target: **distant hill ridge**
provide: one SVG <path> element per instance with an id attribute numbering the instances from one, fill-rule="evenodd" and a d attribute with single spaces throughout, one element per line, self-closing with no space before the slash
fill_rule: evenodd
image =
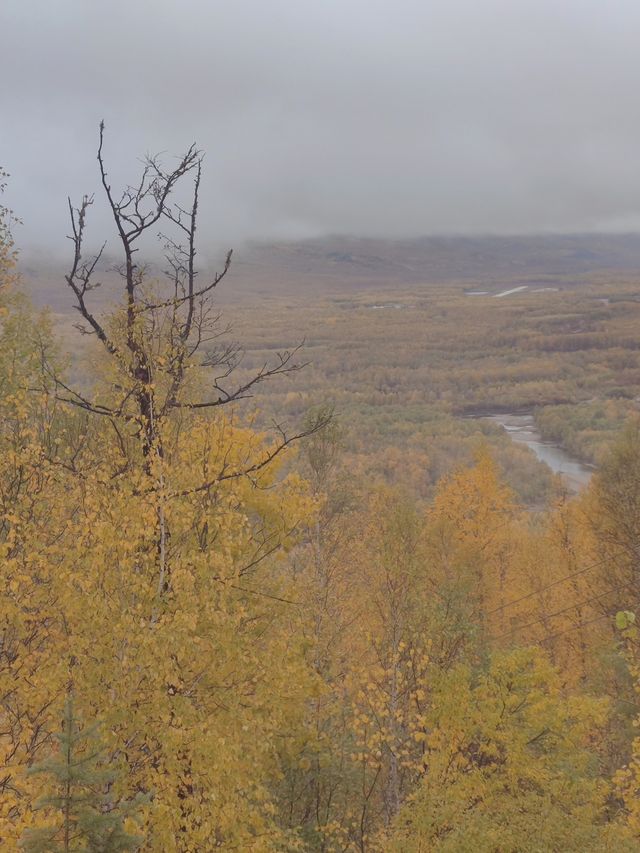
<path id="1" fill-rule="evenodd" d="M 269 275 L 277 269 L 289 276 L 298 276 L 300 283 L 340 278 L 344 281 L 401 284 L 487 278 L 498 281 L 525 277 L 568 276 L 605 270 L 640 271 L 640 234 L 598 235 L 562 235 L 489 237 L 430 237 L 408 240 L 381 240 L 340 237 L 247 247 L 238 251 L 238 264 L 253 274 Z"/>
<path id="2" fill-rule="evenodd" d="M 302 241 L 239 246 L 235 250 L 231 273 L 220 294 L 223 300 L 255 292 L 345 291 L 351 289 L 404 287 L 417 284 L 453 281 L 520 282 L 544 282 L 550 278 L 580 276 L 606 270 L 631 273 L 640 272 L 640 234 L 587 234 L 581 235 L 435 237 L 401 240 L 386 240 L 336 236 Z M 61 310 L 67 299 L 63 283 L 64 265 L 39 253 L 24 253 L 21 267 L 26 283 L 38 302 L 46 302 Z M 114 279 L 114 273 L 105 272 L 103 278 L 106 284 Z M 222 257 L 223 252 L 207 252 L 208 257 Z M 116 250 L 115 238 L 109 246 Z"/>

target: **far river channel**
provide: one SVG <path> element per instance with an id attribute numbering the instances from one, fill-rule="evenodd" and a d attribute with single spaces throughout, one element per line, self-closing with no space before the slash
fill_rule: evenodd
<path id="1" fill-rule="evenodd" d="M 535 427 L 533 416 L 529 414 L 493 414 L 485 417 L 504 428 L 513 441 L 525 444 L 534 452 L 539 460 L 547 465 L 555 473 L 560 474 L 568 489 L 573 492 L 580 492 L 588 483 L 595 469 L 578 461 L 558 445 L 544 441 Z"/>

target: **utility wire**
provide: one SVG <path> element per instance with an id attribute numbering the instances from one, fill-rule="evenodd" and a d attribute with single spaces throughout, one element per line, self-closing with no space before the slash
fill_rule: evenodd
<path id="1" fill-rule="evenodd" d="M 546 643 L 563 635 L 587 626 L 596 622 L 602 621 L 604 619 L 611 619 L 610 614 L 604 614 L 593 619 L 582 622 L 577 625 L 570 628 L 546 637 L 541 643 Z"/>
<path id="2" fill-rule="evenodd" d="M 616 559 L 616 556 L 605 558 L 590 565 L 554 581 L 540 588 L 518 598 L 505 603 L 486 613 L 486 616 L 490 616 L 503 610 L 536 596 L 547 590 L 608 563 Z"/>
<path id="3" fill-rule="evenodd" d="M 496 641 L 515 634 L 520 631 L 537 624 L 565 613 L 575 608 L 585 605 L 621 590 L 633 587 L 633 584 L 625 583 L 616 587 L 610 588 L 599 594 L 579 601 L 539 618 L 518 626 L 491 639 Z"/>

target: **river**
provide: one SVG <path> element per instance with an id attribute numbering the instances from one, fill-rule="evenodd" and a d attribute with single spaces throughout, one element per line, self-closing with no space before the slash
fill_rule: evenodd
<path id="1" fill-rule="evenodd" d="M 535 427 L 533 416 L 528 414 L 496 414 L 486 417 L 505 429 L 513 441 L 524 444 L 534 452 L 539 460 L 547 465 L 555 473 L 560 474 L 568 489 L 575 493 L 580 491 L 589 483 L 594 469 L 580 462 L 569 454 L 561 447 L 553 443 L 544 441 Z"/>

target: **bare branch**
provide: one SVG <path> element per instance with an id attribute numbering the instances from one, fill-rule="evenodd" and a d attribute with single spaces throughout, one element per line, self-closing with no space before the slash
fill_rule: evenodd
<path id="1" fill-rule="evenodd" d="M 220 393 L 216 399 L 207 401 L 187 402 L 177 401 L 171 405 L 179 408 L 196 409 L 211 408 L 231 403 L 252 396 L 249 392 L 258 384 L 273 377 L 299 371 L 308 365 L 308 362 L 298 363 L 291 363 L 294 356 L 301 350 L 303 342 L 291 350 L 277 353 L 278 364 L 270 367 L 266 362 L 252 378 L 231 392 L 227 391 L 218 382 L 230 375 L 232 368 L 222 375 L 216 378 L 213 388 Z M 212 363 L 205 361 L 205 365 Z"/>
<path id="2" fill-rule="evenodd" d="M 93 202 L 93 196 L 84 196 L 79 208 L 74 209 L 71 200 L 68 198 L 68 204 L 73 235 L 69 237 L 74 246 L 72 265 L 69 273 L 65 276 L 65 280 L 75 295 L 77 303 L 75 307 L 109 352 L 115 356 L 117 348 L 107 335 L 104 329 L 86 305 L 85 296 L 87 292 L 98 286 L 91 281 L 92 276 L 102 256 L 106 243 L 103 244 L 100 250 L 89 263 L 82 264 L 82 251 L 87 211 Z"/>
<path id="3" fill-rule="evenodd" d="M 163 301 L 155 303 L 141 303 L 138 309 L 140 311 L 151 311 L 182 304 L 187 303 L 192 312 L 195 300 L 207 294 L 215 288 L 220 283 L 230 270 L 233 250 L 229 250 L 226 256 L 225 262 L 222 271 L 216 274 L 213 279 L 200 289 L 185 294 L 179 298 L 173 297 Z M 190 321 L 184 325 L 186 330 L 185 340 L 190 330 Z"/>
<path id="4" fill-rule="evenodd" d="M 280 455 L 283 451 L 294 443 L 317 432 L 327 426 L 331 419 L 330 415 L 320 417 L 308 428 L 289 437 L 282 427 L 276 423 L 276 427 L 282 439 L 273 447 L 258 461 L 246 467 L 229 472 L 225 470 L 226 464 L 222 468 L 216 477 L 195 487 L 173 493 L 169 497 L 183 497 L 208 490 L 220 483 L 225 481 L 250 476 L 263 470 Z"/>
<path id="5" fill-rule="evenodd" d="M 230 270 L 232 253 L 228 251 L 222 269 L 204 282 L 199 282 L 196 260 L 196 243 L 203 157 L 195 145 L 191 145 L 173 168 L 164 169 L 158 157 L 147 155 L 137 182 L 116 193 L 112 190 L 104 158 L 105 124 L 100 122 L 97 156 L 100 178 L 121 245 L 121 263 L 114 268 L 123 279 L 124 301 L 124 321 L 117 333 L 97 319 L 86 303 L 87 294 L 100 284 L 94 279 L 106 245 L 92 258 L 83 262 L 82 254 L 87 212 L 94 199 L 86 195 L 76 210 L 69 201 L 73 249 L 73 263 L 66 279 L 76 298 L 76 308 L 82 317 L 81 331 L 96 334 L 125 376 L 122 399 L 104 404 L 74 390 L 53 376 L 60 401 L 113 420 L 135 424 L 149 465 L 153 448 L 162 450 L 158 425 L 170 412 L 206 410 L 248 399 L 261 382 L 300 370 L 307 364 L 296 360 L 302 345 L 277 354 L 274 363 L 267 362 L 233 388 L 230 377 L 240 365 L 244 352 L 235 344 L 217 344 L 229 328 L 220 328 L 220 315 L 213 308 L 213 292 Z M 158 222 L 170 233 L 159 233 L 165 248 L 166 266 L 164 272 L 170 282 L 168 294 L 159 289 L 157 296 L 143 290 L 147 269 L 135 259 L 140 238 L 152 228 L 156 233 Z M 307 429 L 291 437 L 278 428 L 277 443 L 256 462 L 247 457 L 243 469 L 229 470 L 226 461 L 214 482 L 241 476 L 253 477 L 293 442 L 313 432 Z M 214 369 L 210 394 L 205 399 L 185 400 L 186 375 L 192 366 Z M 179 183 L 190 174 L 193 180 L 190 204 L 175 202 L 172 195 Z M 209 346 L 206 358 L 198 357 Z M 205 483 L 197 491 L 209 488 Z"/>

